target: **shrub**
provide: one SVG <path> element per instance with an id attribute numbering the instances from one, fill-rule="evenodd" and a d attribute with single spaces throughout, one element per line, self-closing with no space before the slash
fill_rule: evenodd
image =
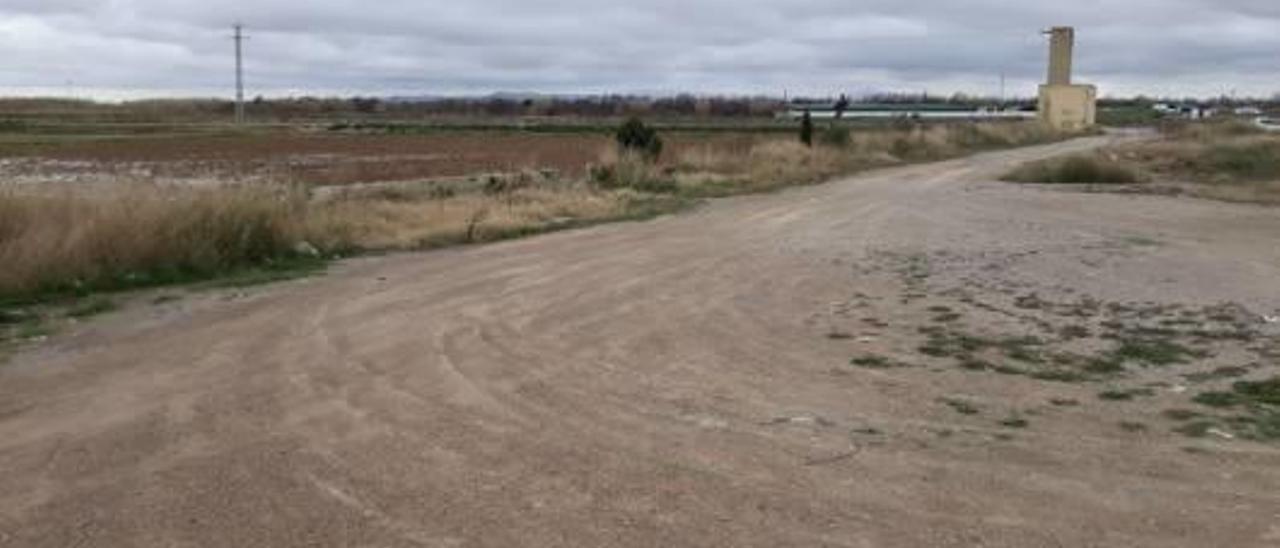
<path id="1" fill-rule="evenodd" d="M 659 193 L 674 192 L 677 188 L 676 182 L 670 177 L 660 171 L 644 155 L 634 152 L 624 152 L 613 163 L 592 167 L 590 175 L 596 187 L 606 189 L 618 189 L 627 188 L 642 192 Z"/>
<path id="2" fill-rule="evenodd" d="M 803 115 L 801 123 L 800 132 L 799 136 L 801 143 L 808 147 L 812 147 L 813 143 L 813 137 L 814 129 L 810 112 L 806 110 Z"/>
<path id="3" fill-rule="evenodd" d="M 629 153 L 638 154 L 650 161 L 656 161 L 661 155 L 663 148 L 663 142 L 654 129 L 647 126 L 638 118 L 633 117 L 625 122 L 616 132 L 615 137 L 623 153 Z"/>
<path id="4" fill-rule="evenodd" d="M 841 94 L 839 98 L 833 107 L 835 111 L 835 117 L 837 120 L 843 118 L 844 114 L 849 108 L 851 106 L 851 102 L 847 95 Z"/>
<path id="5" fill-rule="evenodd" d="M 525 172 L 521 172 L 513 175 L 489 175 L 486 179 L 481 191 L 487 196 L 500 196 L 509 195 L 518 190 L 530 187 L 533 182 L 531 176 Z"/>
<path id="6" fill-rule="evenodd" d="M 826 145 L 841 148 L 849 146 L 852 141 L 850 128 L 833 123 L 824 130 L 821 135 L 821 142 Z"/>
<path id="7" fill-rule="evenodd" d="M 1128 184 L 1140 182 L 1140 178 L 1137 172 L 1132 168 L 1114 161 L 1095 156 L 1085 155 L 1075 155 L 1064 158 L 1028 163 L 1005 175 L 1002 180 L 1014 182 L 1071 184 L 1080 183 L 1113 184 Z"/>

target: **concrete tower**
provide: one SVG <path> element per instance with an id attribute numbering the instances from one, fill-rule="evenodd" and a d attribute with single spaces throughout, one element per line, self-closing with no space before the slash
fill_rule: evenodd
<path id="1" fill-rule="evenodd" d="M 1074 29 L 1070 27 L 1057 27 L 1046 32 L 1050 37 L 1050 50 L 1049 71 L 1047 85 L 1071 85 L 1074 47 Z"/>
<path id="2" fill-rule="evenodd" d="M 1089 85 L 1076 85 L 1072 83 L 1072 71 L 1075 30 L 1070 27 L 1056 27 L 1044 33 L 1050 36 L 1050 52 L 1048 82 L 1040 87 L 1039 106 L 1039 116 L 1042 121 L 1054 129 L 1062 131 L 1077 131 L 1089 128 L 1096 123 L 1096 87 Z"/>

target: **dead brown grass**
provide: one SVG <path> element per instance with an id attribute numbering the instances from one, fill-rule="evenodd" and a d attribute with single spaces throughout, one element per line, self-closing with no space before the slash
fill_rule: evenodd
<path id="1" fill-rule="evenodd" d="M 289 188 L 172 188 L 125 184 L 106 187 L 82 188 L 67 187 L 11 188 L 0 192 L 0 265 L 0 295 L 39 291 L 90 287 L 104 284 L 127 285 L 143 276 L 181 277 L 210 273 L 268 260 L 286 254 L 292 245 L 304 238 L 305 196 Z"/>
<path id="2" fill-rule="evenodd" d="M 598 191 L 580 184 L 565 188 L 528 188 L 498 195 L 464 194 L 444 199 L 390 199 L 378 197 L 337 200 L 315 206 L 307 219 L 307 233 L 324 247 L 347 244 L 362 249 L 416 249 L 450 244 L 489 241 L 565 226 L 636 216 L 661 209 L 662 200 L 630 190 Z"/>
<path id="3" fill-rule="evenodd" d="M 1036 123 L 1007 123 L 911 126 L 850 131 L 846 144 L 807 147 L 791 136 L 773 136 L 756 139 L 744 147 L 726 148 L 711 144 L 683 149 L 674 163 L 681 190 L 697 195 L 721 195 L 770 190 L 786 186 L 811 183 L 863 170 L 906 163 L 947 159 L 982 150 L 1046 142 L 1056 137 Z"/>
<path id="4" fill-rule="evenodd" d="M 312 198 L 304 188 L 286 185 L 197 187 L 120 184 L 116 185 L 16 187 L 0 191 L 0 279 L 0 298 L 34 294 L 122 288 L 209 277 L 235 269 L 352 250 L 412 249 L 446 244 L 486 241 L 584 223 L 644 215 L 672 207 L 676 201 L 628 190 L 600 191 L 581 184 L 445 195 L 428 192 L 368 193 L 323 200 Z"/>
<path id="5" fill-rule="evenodd" d="M 1175 185 L 1193 195 L 1218 200 L 1270 204 L 1280 204 L 1280 136 L 1264 133 L 1242 122 L 1228 122 L 1185 124 L 1167 127 L 1159 140 L 1117 147 L 1107 153 L 1166 184 Z"/>
<path id="6" fill-rule="evenodd" d="M 1184 194 L 1203 198 L 1227 201 L 1276 205 L 1280 204 L 1280 135 L 1269 134 L 1241 120 L 1224 120 L 1207 122 L 1169 124 L 1161 128 L 1160 138 L 1113 146 L 1094 154 L 1052 159 L 1020 166 L 1005 176 L 1005 180 L 1020 182 L 1055 183 L 1142 183 L 1149 192 Z"/>
<path id="7" fill-rule="evenodd" d="M 1132 184 L 1140 182 L 1141 178 L 1132 166 L 1113 159 L 1104 154 L 1090 153 L 1045 160 L 1022 165 L 1002 177 L 1003 180 L 1013 182 L 1061 184 Z"/>

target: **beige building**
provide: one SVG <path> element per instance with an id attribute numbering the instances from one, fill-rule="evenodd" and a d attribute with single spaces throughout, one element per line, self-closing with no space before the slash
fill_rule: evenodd
<path id="1" fill-rule="evenodd" d="M 1039 100 L 1039 116 L 1042 122 L 1057 130 L 1066 131 L 1080 131 L 1093 126 L 1096 122 L 1097 89 L 1091 85 L 1072 84 L 1072 67 L 1074 51 L 1074 29 L 1070 27 L 1056 27 L 1047 32 L 1050 37 L 1050 56 L 1048 82 L 1040 87 Z"/>

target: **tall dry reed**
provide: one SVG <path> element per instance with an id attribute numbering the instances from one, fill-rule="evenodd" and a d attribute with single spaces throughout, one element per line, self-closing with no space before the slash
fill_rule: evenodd
<path id="1" fill-rule="evenodd" d="M 303 194 L 288 188 L 221 187 L 217 188 L 170 188 L 135 183 L 85 188 L 69 187 L 11 188 L 0 191 L 0 296 L 33 292 L 141 284 L 153 278 L 177 278 L 205 275 L 286 256 L 305 235 L 306 198 Z"/>

